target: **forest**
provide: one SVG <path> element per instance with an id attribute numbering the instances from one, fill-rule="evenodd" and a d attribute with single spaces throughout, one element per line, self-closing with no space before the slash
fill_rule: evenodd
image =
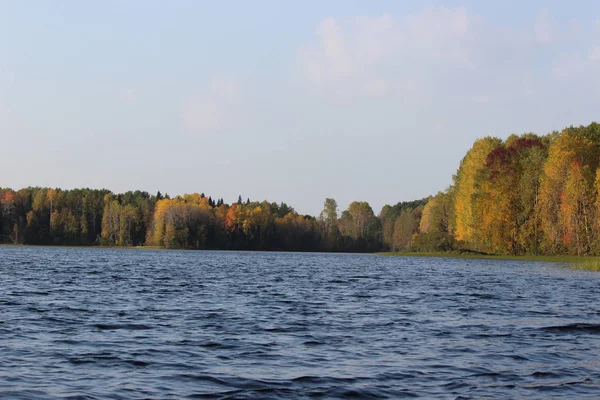
<path id="1" fill-rule="evenodd" d="M 114 194 L 107 190 L 80 189 L 66 190 L 30 187 L 16 191 L 0 188 L 0 243 L 9 244 L 89 246 L 150 246 L 179 249 L 275 250 L 296 251 L 375 252 L 382 249 L 382 225 L 367 202 L 354 202 L 338 216 L 338 205 L 334 199 L 325 199 L 323 210 L 319 217 L 298 214 L 293 208 L 284 203 L 242 201 L 241 195 L 236 203 L 231 204 L 195 193 L 172 198 L 159 192 L 155 195 L 140 191 Z M 391 208 L 396 215 L 404 208 L 423 208 L 427 200 L 401 203 Z M 404 230 L 406 235 L 412 235 L 413 225 Z M 397 237 L 398 244 L 410 239 Z"/>
<path id="2" fill-rule="evenodd" d="M 494 137 L 477 139 L 461 161 L 449 187 L 429 198 L 384 206 L 377 216 L 367 202 L 355 201 L 340 213 L 335 199 L 325 199 L 323 209 L 318 217 L 298 214 L 289 204 L 238 200 L 232 204 L 197 193 L 174 197 L 138 191 L 116 194 L 106 190 L 83 189 L 67 190 L 33 187 L 17 190 L 0 187 L 0 244 L 110 246 L 151 246 L 178 249 L 203 249 L 360 252 L 395 251 L 451 251 L 493 254 L 560 254 L 595 255 L 600 253 L 600 125 L 592 122 L 589 126 L 571 127 L 541 136 L 531 133 L 510 136 L 504 140 Z"/>

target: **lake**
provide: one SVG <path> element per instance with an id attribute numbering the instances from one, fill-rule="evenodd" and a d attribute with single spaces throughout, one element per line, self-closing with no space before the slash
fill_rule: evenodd
<path id="1" fill-rule="evenodd" d="M 84 248 L 0 247 L 0 398 L 33 399 L 228 398 L 232 399 L 305 398 L 439 398 L 443 399 L 520 398 L 600 398 L 600 273 L 570 270 L 559 264 L 497 260 L 387 257 L 373 255 L 105 249 Z"/>

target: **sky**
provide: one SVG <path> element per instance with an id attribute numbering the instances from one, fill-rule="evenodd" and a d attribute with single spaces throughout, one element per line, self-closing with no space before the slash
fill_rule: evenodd
<path id="1" fill-rule="evenodd" d="M 600 120 L 600 2 L 594 1 L 383 1 L 316 0 L 298 1 L 153 1 L 145 0 L 61 1 L 0 0 L 0 187 L 106 188 L 118 193 L 137 189 L 174 195 L 199 191 L 232 203 L 239 197 L 288 203 L 301 213 L 319 215 L 325 198 L 335 198 L 343 211 L 351 201 L 369 201 L 376 214 L 385 205 L 426 197 L 448 188 L 463 156 L 477 138 L 529 132 L 543 134 L 572 125 L 584 125 Z"/>

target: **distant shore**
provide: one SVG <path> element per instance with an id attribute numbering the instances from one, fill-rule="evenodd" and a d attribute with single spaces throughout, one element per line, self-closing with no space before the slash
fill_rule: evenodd
<path id="1" fill-rule="evenodd" d="M 286 253 L 324 253 L 368 255 L 375 255 L 379 253 L 367 252 L 348 252 L 336 251 L 332 252 L 324 251 L 303 251 L 295 250 L 273 249 L 262 249 L 258 250 L 250 249 L 229 249 L 209 248 L 205 249 L 183 248 L 170 248 L 158 246 L 117 246 L 95 245 L 62 245 L 40 244 L 5 244 L 0 244 L 0 247 L 15 247 L 38 248 L 62 248 L 85 249 L 108 249 L 131 250 L 155 250 L 178 251 L 215 251 L 238 252 L 260 252 L 275 253 L 279 252 Z"/>
<path id="2" fill-rule="evenodd" d="M 600 271 L 600 256 L 580 256 L 558 255 L 498 255 L 478 254 L 451 252 L 381 252 L 376 254 L 381 256 L 402 257 L 419 257 L 442 258 L 471 259 L 511 260 L 522 261 L 551 262 L 569 264 L 570 268 L 595 271 Z"/>
<path id="3" fill-rule="evenodd" d="M 180 249 L 170 249 L 162 247 L 156 246 L 115 246 L 93 245 L 63 245 L 41 244 L 0 244 L 0 247 L 29 247 L 34 248 L 39 247 L 62 248 L 92 249 L 131 249 L 164 250 L 182 250 Z"/>

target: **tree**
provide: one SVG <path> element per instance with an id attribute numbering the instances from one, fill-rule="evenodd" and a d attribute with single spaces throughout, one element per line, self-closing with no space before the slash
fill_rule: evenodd
<path id="1" fill-rule="evenodd" d="M 382 227 L 382 240 L 384 248 L 388 249 L 392 248 L 394 228 L 395 222 L 397 218 L 398 214 L 396 209 L 389 205 L 384 205 L 381 210 L 379 215 L 379 219 Z"/>
<path id="2" fill-rule="evenodd" d="M 576 128 L 572 127 L 566 128 L 559 134 L 555 134 L 548 151 L 548 157 L 543 169 L 540 186 L 539 203 L 540 226 L 543 232 L 543 237 L 541 245 L 544 252 L 553 254 L 565 251 L 564 238 L 567 233 L 568 227 L 564 224 L 567 220 L 560 218 L 561 208 L 565 210 L 563 203 L 567 198 L 565 194 L 565 187 L 569 171 L 576 160 L 583 168 L 587 168 L 592 174 L 597 170 L 600 157 L 600 126 L 594 123 L 589 126 Z"/>
<path id="3" fill-rule="evenodd" d="M 560 202 L 559 221 L 564 228 L 563 245 L 572 253 L 576 253 L 577 255 L 588 254 L 591 249 L 594 236 L 594 195 L 593 176 L 588 166 L 583 166 L 578 160 L 574 160 L 569 168 L 563 195 Z"/>
<path id="4" fill-rule="evenodd" d="M 340 235 L 340 231 L 338 227 L 338 206 L 336 200 L 332 198 L 326 198 L 324 202 L 324 207 L 320 214 L 319 219 L 324 245 L 324 250 L 333 251 L 337 249 L 339 245 Z"/>
<path id="5" fill-rule="evenodd" d="M 449 190 L 445 192 L 438 192 L 435 197 L 431 197 L 423 209 L 422 216 L 420 221 L 419 230 L 422 233 L 438 233 L 451 234 L 452 232 L 451 222 L 453 209 L 452 192 Z"/>
<path id="6" fill-rule="evenodd" d="M 394 251 L 402 251 L 411 249 L 413 240 L 413 236 L 417 231 L 419 223 L 418 219 L 417 219 L 413 210 L 403 210 L 400 215 L 396 220 L 394 228 L 393 245 Z"/>
<path id="7" fill-rule="evenodd" d="M 347 210 L 343 212 L 338 224 L 341 235 L 349 238 L 344 240 L 345 244 L 346 250 L 361 251 L 375 251 L 380 249 L 381 245 L 381 223 L 375 216 L 372 209 L 368 203 L 355 201 L 350 204 Z"/>
<path id="8" fill-rule="evenodd" d="M 477 140 L 462 160 L 457 173 L 454 178 L 456 191 L 454 197 L 455 219 L 455 233 L 457 239 L 468 242 L 474 239 L 473 232 L 473 227 L 476 222 L 473 211 L 473 197 L 476 191 L 478 183 L 477 178 L 484 167 L 489 153 L 494 149 L 501 145 L 501 140 L 497 138 L 488 137 Z"/>

